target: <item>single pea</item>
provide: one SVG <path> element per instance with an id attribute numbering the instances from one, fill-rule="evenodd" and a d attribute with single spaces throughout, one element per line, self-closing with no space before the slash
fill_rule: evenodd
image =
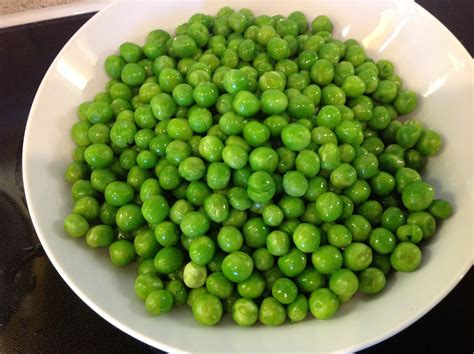
<path id="1" fill-rule="evenodd" d="M 453 213 L 453 208 L 449 201 L 442 199 L 434 199 L 428 208 L 428 212 L 433 216 L 438 219 L 442 219 L 441 220 L 449 218 Z"/>
<path id="2" fill-rule="evenodd" d="M 257 147 L 250 153 L 249 158 L 249 163 L 253 171 L 264 171 L 269 173 L 273 173 L 276 169 L 278 165 L 278 155 L 276 151 L 270 148 L 266 147 Z"/>
<path id="3" fill-rule="evenodd" d="M 205 236 L 200 236 L 192 241 L 189 250 L 189 254 L 191 259 L 195 264 L 203 266 L 209 263 L 213 258 L 215 254 L 215 245 L 213 241 L 209 237 Z M 180 225 L 182 229 L 184 223 L 186 219 L 191 213 L 188 213 L 185 217 Z"/>
<path id="4" fill-rule="evenodd" d="M 292 248 L 288 254 L 279 257 L 278 262 L 278 266 L 283 274 L 289 277 L 294 277 L 300 274 L 306 268 L 307 260 L 306 254 L 302 252 L 296 248 Z"/>
<path id="5" fill-rule="evenodd" d="M 311 224 L 307 223 L 300 223 L 296 228 L 293 233 L 292 239 L 295 245 L 300 251 L 307 253 L 311 253 L 315 251 L 319 247 L 321 240 L 321 233 L 319 229 L 315 226 Z"/>
<path id="6" fill-rule="evenodd" d="M 171 95 L 164 93 L 159 93 L 151 99 L 150 104 L 153 114 L 156 119 L 160 121 L 166 120 L 172 118 L 176 111 L 176 104 Z"/>
<path id="7" fill-rule="evenodd" d="M 223 132 L 228 135 L 233 135 L 240 134 L 243 130 L 245 124 L 243 116 L 237 114 L 233 112 L 226 112 L 220 117 L 219 122 L 219 126 L 222 131 Z"/>
<path id="8" fill-rule="evenodd" d="M 180 226 L 180 228 L 183 234 L 194 239 L 205 234 L 209 230 L 210 226 L 210 221 L 206 214 L 196 211 L 191 211 L 183 216 Z M 201 262 L 195 262 L 199 264 Z M 205 241 L 208 242 L 207 238 Z"/>
<path id="9" fill-rule="evenodd" d="M 291 116 L 298 119 L 307 118 L 311 118 L 315 111 L 315 106 L 310 98 L 302 94 L 298 94 L 289 98 L 288 111 Z"/>
<path id="10" fill-rule="evenodd" d="M 109 249 L 109 253 L 110 259 L 113 264 L 117 266 L 123 266 L 127 265 L 132 262 L 135 258 L 136 254 L 135 255 L 135 250 L 133 244 L 129 241 L 123 239 L 121 240 L 117 240 L 110 244 Z"/>
<path id="11" fill-rule="evenodd" d="M 181 176 L 188 181 L 192 182 L 201 179 L 205 175 L 206 171 L 206 167 L 203 161 L 200 158 L 192 156 L 194 157 L 189 157 L 182 161 L 178 167 L 178 171 Z"/>
<path id="12" fill-rule="evenodd" d="M 423 238 L 423 231 L 419 225 L 415 224 L 405 224 L 407 225 L 402 225 L 397 228 L 396 233 L 397 236 L 400 241 L 416 243 L 420 242 Z"/>
<path id="13" fill-rule="evenodd" d="M 411 168 L 417 171 L 420 171 L 425 167 L 427 160 L 418 150 L 412 149 L 408 149 L 405 154 L 404 158 L 406 162 L 406 167 Z"/>
<path id="14" fill-rule="evenodd" d="M 330 226 L 327 232 L 327 239 L 329 243 L 335 247 L 339 248 L 343 248 L 349 245 L 352 241 L 352 234 L 350 230 L 346 227 L 338 224 L 335 224 Z"/>
<path id="15" fill-rule="evenodd" d="M 393 232 L 395 231 L 401 226 L 405 224 L 406 219 L 405 215 L 401 209 L 397 207 L 388 207 L 383 213 L 381 219 L 381 225 L 386 229 Z"/>
<path id="16" fill-rule="evenodd" d="M 342 215 L 343 205 L 341 200 L 335 193 L 329 192 L 325 192 L 318 197 L 316 201 L 316 208 L 322 220 L 327 222 L 331 222 L 336 220 Z"/>
<path id="17" fill-rule="evenodd" d="M 306 192 L 308 188 L 309 183 L 305 176 L 301 172 L 297 171 L 288 171 L 283 177 L 283 187 L 286 193 L 291 196 L 295 197 L 299 197 L 303 196 Z"/>
<path id="18" fill-rule="evenodd" d="M 348 164 L 343 163 L 337 167 L 331 172 L 330 176 L 330 180 L 333 185 L 337 188 L 343 189 L 349 187 L 355 183 L 357 179 L 357 172 L 355 168 Z"/>
<path id="19" fill-rule="evenodd" d="M 319 59 L 314 62 L 311 68 L 310 72 L 310 76 L 313 82 L 318 85 L 323 86 L 329 84 L 333 79 L 335 74 L 333 65 L 328 60 L 324 59 Z"/>
<path id="20" fill-rule="evenodd" d="M 228 191 L 227 196 L 229 203 L 234 209 L 239 210 L 246 210 L 251 208 L 252 206 L 252 201 L 248 196 L 247 192 L 244 188 L 238 187 L 233 187 Z"/>
<path id="21" fill-rule="evenodd" d="M 163 189 L 167 190 L 171 190 L 176 188 L 180 185 L 181 181 L 181 177 L 178 172 L 178 170 L 175 166 L 171 165 L 166 165 L 163 169 L 159 174 L 158 176 L 160 185 Z"/>
<path id="22" fill-rule="evenodd" d="M 276 89 L 268 89 L 262 93 L 261 97 L 261 101 L 262 111 L 267 114 L 279 114 L 284 112 L 288 106 L 289 101 L 286 95 L 282 92 Z"/>
<path id="23" fill-rule="evenodd" d="M 217 297 L 211 294 L 206 293 L 199 296 L 195 299 L 192 305 L 192 309 L 193 315 L 196 321 L 203 325 L 212 326 L 218 323 L 221 319 L 223 311 L 222 303 L 220 301 Z"/>
<path id="24" fill-rule="evenodd" d="M 276 230 L 271 232 L 268 236 L 266 240 L 266 245 L 269 253 L 275 256 L 282 256 L 288 254 L 290 247 L 290 237 L 285 232 Z"/>
<path id="25" fill-rule="evenodd" d="M 158 251 L 154 258 L 154 264 L 157 271 L 164 274 L 170 274 L 175 272 L 181 269 L 183 264 L 183 254 L 178 248 L 170 246 L 172 247 L 164 247 Z"/>
<path id="26" fill-rule="evenodd" d="M 284 218 L 284 214 L 283 212 L 277 205 L 273 204 L 268 204 L 263 207 L 262 212 L 262 216 L 264 221 L 267 225 L 275 227 L 280 225 Z"/>
<path id="27" fill-rule="evenodd" d="M 267 142 L 270 136 L 270 132 L 268 128 L 263 124 L 259 122 L 255 121 L 250 121 L 244 126 L 243 133 L 243 137 L 247 143 L 254 147 L 262 146 L 266 142 Z"/>
<path id="28" fill-rule="evenodd" d="M 243 237 L 240 231 L 236 227 L 232 226 L 223 226 L 219 231 L 217 237 L 217 241 L 220 248 L 224 251 L 230 253 L 240 250 L 243 244 Z"/>
<path id="29" fill-rule="evenodd" d="M 358 289 L 359 285 L 359 281 L 357 276 L 350 270 L 342 268 L 338 270 L 331 274 L 329 281 L 329 289 L 339 296 L 339 297 L 347 299 L 352 297 Z"/>
<path id="30" fill-rule="evenodd" d="M 381 196 L 385 196 L 391 193 L 392 191 L 395 187 L 395 178 L 391 175 L 388 173 L 384 172 L 380 172 L 379 174 L 375 176 L 370 179 L 370 183 L 372 190 L 376 195 Z"/>
<path id="31" fill-rule="evenodd" d="M 212 136 L 207 135 L 200 140 L 199 147 L 199 151 L 200 155 L 208 161 L 213 162 L 220 161 L 222 157 L 222 152 L 224 145 L 218 137 Z"/>
<path id="32" fill-rule="evenodd" d="M 436 154 L 440 150 L 442 143 L 441 136 L 436 132 L 432 130 L 426 129 L 422 133 L 416 145 L 416 149 L 421 155 L 426 156 L 432 156 Z"/>
<path id="33" fill-rule="evenodd" d="M 94 248 L 103 247 L 107 247 L 113 242 L 115 237 L 115 233 L 113 229 L 110 225 L 96 225 L 89 229 L 86 235 L 86 243 L 90 246 Z"/>
<path id="34" fill-rule="evenodd" d="M 215 193 L 208 196 L 204 201 L 204 209 L 209 219 L 215 222 L 224 222 L 229 216 L 230 208 L 227 200 L 225 196 L 217 193 Z"/>
<path id="35" fill-rule="evenodd" d="M 435 196 L 435 192 L 433 186 L 425 182 L 418 181 L 410 184 L 405 187 L 402 194 L 402 199 L 404 206 L 411 210 L 418 211 L 424 210 L 429 207 Z"/>
<path id="36" fill-rule="evenodd" d="M 257 272 L 253 272 L 250 277 L 243 281 L 237 284 L 237 288 L 238 294 L 244 298 L 253 299 L 259 298 L 264 293 L 266 286 L 265 280 L 261 274 Z"/>
<path id="37" fill-rule="evenodd" d="M 231 253 L 224 258 L 222 265 L 222 271 L 228 280 L 237 283 L 241 282 L 245 280 L 251 275 L 253 268 L 253 261 L 251 257 L 247 254 L 241 251 L 237 251 Z"/>
<path id="38" fill-rule="evenodd" d="M 166 284 L 166 290 L 167 290 L 172 294 L 173 298 L 173 305 L 179 306 L 187 302 L 188 294 L 188 290 L 182 280 L 178 279 L 173 279 Z"/>
<path id="39" fill-rule="evenodd" d="M 337 311 L 339 307 L 340 301 L 337 295 L 333 293 L 330 289 L 326 288 L 321 288 L 312 292 L 309 298 L 309 308 L 314 317 L 321 320 L 327 319 L 333 316 Z"/>
<path id="40" fill-rule="evenodd" d="M 286 318 L 286 311 L 283 305 L 278 302 L 275 298 L 271 297 L 266 297 L 262 302 L 260 306 L 259 313 L 259 321 L 265 325 L 270 326 L 276 326 L 280 325 L 285 322 Z"/>
<path id="41" fill-rule="evenodd" d="M 145 305 L 148 312 L 153 315 L 160 315 L 168 312 L 171 310 L 173 303 L 173 297 L 170 291 L 160 289 L 162 290 L 154 290 L 146 297 L 146 301 Z"/>
<path id="42" fill-rule="evenodd" d="M 395 108 L 399 114 L 408 114 L 412 112 L 416 108 L 418 99 L 416 93 L 410 90 L 401 89 L 398 93 L 393 103 Z"/>
<path id="43" fill-rule="evenodd" d="M 284 127 L 281 133 L 281 138 L 285 146 L 294 151 L 302 151 L 308 146 L 311 141 L 311 133 L 307 128 L 300 124 L 296 123 L 292 123 Z"/>
<path id="44" fill-rule="evenodd" d="M 304 214 L 305 210 L 305 207 L 304 202 L 301 198 L 288 196 L 284 196 L 281 200 L 280 198 L 279 204 L 278 204 L 286 218 L 296 218 L 300 217 Z"/>
<path id="45" fill-rule="evenodd" d="M 318 150 L 318 155 L 320 158 L 321 168 L 327 170 L 333 170 L 341 164 L 341 155 L 339 149 L 337 145 L 333 143 L 324 143 Z"/>
<path id="46" fill-rule="evenodd" d="M 386 279 L 384 273 L 380 269 L 373 267 L 369 267 L 360 272 L 358 276 L 359 280 L 359 289 L 362 293 L 366 294 L 370 294 L 370 295 L 379 293 L 384 288 L 386 283 Z"/>
<path id="47" fill-rule="evenodd" d="M 245 244 L 250 247 L 257 248 L 264 246 L 266 242 L 267 237 L 270 232 L 270 228 L 264 222 L 262 218 L 258 217 L 253 217 L 255 218 L 251 218 L 245 222 L 242 228 L 242 232 L 244 237 Z"/>
<path id="48" fill-rule="evenodd" d="M 403 272 L 410 272 L 416 270 L 419 266 L 422 260 L 422 254 L 418 246 L 410 242 L 400 242 L 395 248 L 392 253 L 390 257 L 390 262 L 393 268 L 398 271 Z"/>
<path id="49" fill-rule="evenodd" d="M 234 97 L 232 102 L 232 106 L 235 112 L 245 117 L 250 117 L 255 115 L 259 111 L 260 107 L 260 102 L 257 97 L 248 91 L 242 90 L 237 93 Z"/>
<path id="50" fill-rule="evenodd" d="M 64 221 L 64 230 L 72 237 L 76 238 L 80 237 L 85 236 L 89 229 L 89 224 L 86 219 L 82 216 L 77 214 L 72 213 L 67 216 Z"/>
<path id="51" fill-rule="evenodd" d="M 207 176 L 206 174 L 207 183 L 211 189 L 215 190 L 225 188 L 229 182 L 231 176 L 231 172 L 229 167 L 225 163 L 219 162 L 212 162 L 207 169 Z"/>
<path id="52" fill-rule="evenodd" d="M 344 57 L 345 60 L 349 62 L 355 67 L 356 67 L 362 64 L 366 59 L 366 54 L 364 48 L 358 45 L 359 44 L 353 44 L 355 45 L 346 46 L 346 51 Z"/>
<path id="53" fill-rule="evenodd" d="M 398 129 L 396 133 L 396 139 L 398 144 L 405 148 L 410 148 L 416 145 L 422 135 L 423 131 L 422 127 L 417 124 L 408 124 L 406 123 Z"/>
<path id="54" fill-rule="evenodd" d="M 271 200 L 275 192 L 275 183 L 271 175 L 266 172 L 262 171 L 255 172 L 249 177 L 247 191 L 249 198 L 256 202 L 265 203 Z"/>
<path id="55" fill-rule="evenodd" d="M 177 228 L 175 224 L 169 221 L 164 221 L 158 224 L 157 224 L 154 231 L 154 235 L 157 242 L 162 246 L 167 247 L 176 245 L 179 240 L 179 235 L 177 231 Z"/>
<path id="56" fill-rule="evenodd" d="M 354 159 L 353 164 L 356 170 L 359 177 L 364 179 L 368 179 L 375 176 L 379 173 L 379 162 L 376 156 L 371 153 L 359 156 Z"/>
<path id="57" fill-rule="evenodd" d="M 127 204 L 120 207 L 117 211 L 115 219 L 116 223 L 120 230 L 127 232 L 127 231 L 131 231 L 136 230 L 142 226 L 146 222 L 142 214 L 141 210 L 139 206 L 135 204 Z"/>
<path id="58" fill-rule="evenodd" d="M 300 274 L 296 278 L 296 283 L 300 292 L 310 293 L 319 288 L 323 287 L 325 284 L 325 278 L 322 274 L 312 267 L 308 267 Z"/>
<path id="59" fill-rule="evenodd" d="M 370 246 L 377 252 L 381 254 L 388 254 L 392 252 L 396 244 L 396 239 L 392 232 L 386 229 L 382 228 L 377 228 L 372 231 L 369 240 Z"/>
<path id="60" fill-rule="evenodd" d="M 204 285 L 206 281 L 207 275 L 207 269 L 204 265 L 199 265 L 191 261 L 185 265 L 183 272 L 183 280 L 185 284 L 188 288 L 194 288 L 192 289 L 198 288 Z"/>
<path id="61" fill-rule="evenodd" d="M 266 248 L 258 248 L 253 252 L 252 257 L 254 264 L 255 268 L 260 271 L 265 271 L 271 269 L 274 264 L 274 258 L 269 252 Z"/>
<path id="62" fill-rule="evenodd" d="M 293 302 L 296 298 L 298 294 L 298 290 L 296 284 L 291 280 L 287 278 L 280 278 L 273 284 L 272 289 L 272 294 L 275 299 L 281 303 L 287 305 Z"/>
<path id="63" fill-rule="evenodd" d="M 320 160 L 318 155 L 314 151 L 308 150 L 304 150 L 299 152 L 295 160 L 295 164 L 297 171 L 301 172 L 306 177 L 314 177 L 319 172 L 320 168 Z"/>
<path id="64" fill-rule="evenodd" d="M 257 322 L 259 314 L 259 309 L 255 302 L 250 299 L 240 298 L 233 304 L 232 309 L 232 317 L 235 323 L 236 323 L 240 326 L 246 327 L 251 326 Z"/>
<path id="65" fill-rule="evenodd" d="M 371 264 L 372 260 L 372 252 L 371 248 L 364 244 L 359 242 L 354 242 L 349 245 L 344 249 L 343 254 L 344 263 L 345 267 L 353 271 L 360 271 L 366 268 Z"/>

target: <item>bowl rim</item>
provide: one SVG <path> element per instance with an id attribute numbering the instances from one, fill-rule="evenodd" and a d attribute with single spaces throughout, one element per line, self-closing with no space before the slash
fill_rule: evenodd
<path id="1" fill-rule="evenodd" d="M 93 24 L 107 14 L 110 8 L 127 1 L 119 0 L 110 3 L 96 13 L 79 28 L 61 49 L 51 63 L 42 80 L 37 90 L 30 109 L 24 134 L 22 150 L 22 174 L 25 196 L 31 220 L 38 237 L 46 254 L 56 270 L 67 284 L 81 300 L 85 302 L 91 309 L 108 322 L 125 333 L 151 346 L 170 352 L 186 352 L 181 349 L 167 344 L 159 340 L 147 336 L 137 331 L 132 327 L 122 322 L 104 310 L 98 305 L 85 293 L 81 289 L 69 275 L 55 256 L 54 252 L 50 249 L 47 239 L 41 232 L 31 199 L 29 181 L 31 173 L 24 157 L 28 155 L 30 138 L 32 134 L 31 121 L 37 111 L 37 104 L 43 90 L 57 63 L 67 50 L 77 38 Z M 465 276 L 474 263 L 474 253 L 463 267 L 458 270 L 458 274 L 454 274 L 450 283 L 439 293 L 434 301 L 421 308 L 397 326 L 384 333 L 353 345 L 344 349 L 351 352 L 364 349 L 377 344 L 401 332 L 425 315 L 445 298 Z M 442 31 L 446 32 L 454 44 L 463 52 L 463 56 L 473 59 L 468 51 L 452 32 L 439 20 L 427 10 L 413 0 L 406 0 L 414 6 L 437 25 Z M 394 0 L 397 2 L 405 0 Z"/>

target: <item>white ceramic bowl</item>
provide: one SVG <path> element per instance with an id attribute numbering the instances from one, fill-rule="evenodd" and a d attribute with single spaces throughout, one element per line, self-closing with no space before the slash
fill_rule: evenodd
<path id="1" fill-rule="evenodd" d="M 314 1 L 294 0 L 290 1 L 248 0 L 185 1 L 164 0 L 114 3 L 94 17 L 76 33 L 53 62 L 38 91 L 31 110 L 25 135 L 23 154 L 23 170 L 26 195 L 33 223 L 49 258 L 70 287 L 93 309 L 105 319 L 125 332 L 151 345 L 164 350 L 219 352 L 279 351 L 346 351 L 360 349 L 380 341 L 402 330 L 430 310 L 458 283 L 472 263 L 473 208 L 472 87 L 471 58 L 454 36 L 430 14 L 412 1 Z M 64 170 L 69 162 L 73 144 L 69 136 L 70 127 L 76 120 L 76 107 L 83 101 L 91 99 L 95 93 L 102 90 L 107 80 L 103 70 L 103 60 L 123 42 L 130 40 L 142 43 L 149 30 L 161 28 L 171 31 L 196 12 L 214 14 L 225 4 L 234 8 L 249 7 L 257 14 L 287 14 L 295 10 L 303 10 L 310 20 L 320 14 L 327 14 L 334 20 L 336 38 L 358 38 L 373 59 L 387 58 L 393 61 L 406 86 L 420 93 L 420 106 L 413 115 L 441 133 L 444 139 L 444 150 L 430 162 L 426 178 L 437 186 L 438 195 L 453 201 L 455 208 L 455 215 L 441 226 L 433 239 L 424 249 L 423 265 L 414 273 L 393 275 L 382 295 L 368 299 L 359 297 L 343 306 L 335 318 L 328 321 L 308 320 L 302 323 L 274 328 L 259 326 L 250 329 L 237 327 L 228 320 L 213 328 L 201 327 L 194 322 L 188 308 L 179 309 L 159 318 L 149 316 L 133 291 L 135 268 L 119 269 L 111 265 L 105 251 L 95 251 L 86 247 L 83 241 L 70 239 L 62 229 L 63 219 L 71 209 L 70 188 L 63 180 Z"/>

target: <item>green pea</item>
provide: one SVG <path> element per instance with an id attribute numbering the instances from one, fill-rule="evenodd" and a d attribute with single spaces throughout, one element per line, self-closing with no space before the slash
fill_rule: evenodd
<path id="1" fill-rule="evenodd" d="M 254 171 L 264 171 L 269 173 L 273 173 L 276 169 L 278 165 L 278 156 L 277 152 L 270 148 L 266 147 L 257 147 L 250 153 L 249 158 L 249 163 L 251 167 Z"/>
<path id="2" fill-rule="evenodd" d="M 205 234 L 209 230 L 210 226 L 210 221 L 206 214 L 196 211 L 191 211 L 183 216 L 180 224 L 180 228 L 183 234 L 194 239 Z M 193 259 L 197 264 L 204 265 L 197 262 Z"/>
<path id="3" fill-rule="evenodd" d="M 362 293 L 371 295 L 376 294 L 382 291 L 386 283 L 386 279 L 384 273 L 380 269 L 373 267 L 369 267 L 360 272 L 358 276 L 359 280 L 359 289 Z"/>
<path id="4" fill-rule="evenodd" d="M 354 242 L 349 245 L 345 248 L 343 252 L 344 266 L 349 269 L 353 271 L 360 271 L 366 268 L 371 264 L 372 260 L 372 252 L 371 248 L 364 244 L 359 242 Z"/>
<path id="5" fill-rule="evenodd" d="M 395 248 L 390 257 L 390 262 L 393 268 L 398 271 L 405 272 L 410 272 L 416 270 L 420 264 L 422 260 L 422 254 L 419 248 L 415 244 L 408 242 L 400 242 Z"/>
<path id="6" fill-rule="evenodd" d="M 453 208 L 449 201 L 441 199 L 434 199 L 428 208 L 428 212 L 433 216 L 438 219 L 442 219 L 441 220 L 449 218 L 452 214 L 453 212 Z"/>
<path id="7" fill-rule="evenodd" d="M 231 253 L 224 258 L 222 265 L 222 271 L 226 277 L 228 279 L 233 282 L 238 283 L 243 281 L 250 277 L 253 269 L 253 261 L 251 257 L 245 253 L 240 251 L 236 251 Z"/>
<path id="8" fill-rule="evenodd" d="M 215 193 L 208 196 L 204 201 L 204 209 L 207 215 L 212 221 L 217 222 L 224 222 L 229 216 L 230 208 L 226 197 L 217 193 Z"/>
<path id="9" fill-rule="evenodd" d="M 278 302 L 275 298 L 271 297 L 266 297 L 262 302 L 260 306 L 259 313 L 259 321 L 265 325 L 270 326 L 276 326 L 280 325 L 285 322 L 286 318 L 286 311 L 283 305 Z"/>
<path id="10" fill-rule="evenodd" d="M 409 242 L 416 243 L 420 242 L 423 238 L 423 231 L 419 225 L 415 224 L 409 224 L 405 225 L 402 225 L 397 228 L 396 233 L 397 236 L 400 241 L 404 241 Z"/>
<path id="11" fill-rule="evenodd" d="M 328 60 L 324 59 L 317 59 L 311 67 L 310 74 L 312 81 L 318 85 L 323 86 L 329 84 L 333 79 L 335 74 L 333 65 Z"/>
<path id="12" fill-rule="evenodd" d="M 309 308 L 314 317 L 321 320 L 327 319 L 333 316 L 337 311 L 339 307 L 340 301 L 337 295 L 333 293 L 330 289 L 325 288 L 321 288 L 312 292 L 309 298 Z"/>
<path id="13" fill-rule="evenodd" d="M 432 156 L 436 154 L 441 148 L 442 142 L 440 135 L 436 132 L 428 129 L 423 131 L 416 145 L 416 150 L 418 150 L 421 155 L 426 156 Z"/>
<path id="14" fill-rule="evenodd" d="M 431 203 L 434 199 L 435 193 L 433 186 L 425 182 L 417 181 L 406 186 L 403 190 L 402 199 L 404 206 L 411 210 L 420 211 L 426 209 Z"/>
<path id="15" fill-rule="evenodd" d="M 294 277 L 298 275 L 303 272 L 306 267 L 307 261 L 306 254 L 302 252 L 296 248 L 292 248 L 288 254 L 279 257 L 278 262 L 278 266 L 283 274 L 289 277 Z"/>
<path id="16" fill-rule="evenodd" d="M 123 240 L 118 240 L 113 242 L 109 247 L 109 253 L 110 259 L 113 264 L 117 266 L 123 266 L 127 265 L 132 262 L 135 258 L 136 254 L 135 255 L 135 250 L 133 244 L 129 241 L 121 239 Z"/>
<path id="17" fill-rule="evenodd" d="M 258 319 L 259 313 L 258 307 L 252 299 L 240 298 L 233 304 L 232 309 L 232 317 L 235 322 L 240 326 L 248 327 L 254 325 Z"/>

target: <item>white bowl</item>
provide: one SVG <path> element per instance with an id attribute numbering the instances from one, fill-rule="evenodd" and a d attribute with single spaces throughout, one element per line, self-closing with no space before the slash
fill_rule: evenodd
<path id="1" fill-rule="evenodd" d="M 78 31 L 58 55 L 45 76 L 32 106 L 25 135 L 23 153 L 23 168 L 26 197 L 33 222 L 46 253 L 60 274 L 81 299 L 106 320 L 137 339 L 164 350 L 219 352 L 279 351 L 344 351 L 357 350 L 376 343 L 400 331 L 422 316 L 440 301 L 461 279 L 472 263 L 473 206 L 472 89 L 471 57 L 451 33 L 431 15 L 412 1 L 312 1 L 296 0 L 288 1 L 250 0 L 184 1 L 149 1 L 117 2 L 100 12 Z M 131 267 L 120 269 L 112 266 L 105 251 L 92 251 L 80 240 L 73 240 L 64 233 L 62 226 L 64 217 L 71 211 L 70 186 L 63 181 L 64 170 L 70 161 L 73 144 L 69 136 L 70 127 L 76 120 L 76 106 L 103 89 L 107 80 L 103 68 L 103 59 L 125 41 L 143 42 L 147 33 L 156 27 L 171 31 L 196 12 L 214 14 L 225 4 L 234 8 L 248 7 L 258 14 L 287 14 L 295 10 L 303 10 L 310 20 L 320 14 L 327 14 L 334 20 L 336 37 L 359 39 L 373 59 L 387 58 L 393 61 L 406 86 L 420 93 L 420 107 L 413 115 L 441 133 L 444 139 L 444 148 L 440 155 L 430 161 L 426 178 L 437 186 L 438 195 L 453 201 L 455 208 L 455 215 L 442 225 L 433 239 L 423 250 L 424 260 L 419 270 L 409 274 L 394 274 L 383 294 L 369 299 L 360 297 L 344 305 L 336 317 L 329 321 L 307 320 L 302 323 L 274 328 L 259 326 L 250 329 L 237 327 L 228 320 L 213 328 L 201 327 L 195 323 L 188 308 L 179 309 L 159 318 L 149 316 L 133 289 L 135 270 Z"/>

